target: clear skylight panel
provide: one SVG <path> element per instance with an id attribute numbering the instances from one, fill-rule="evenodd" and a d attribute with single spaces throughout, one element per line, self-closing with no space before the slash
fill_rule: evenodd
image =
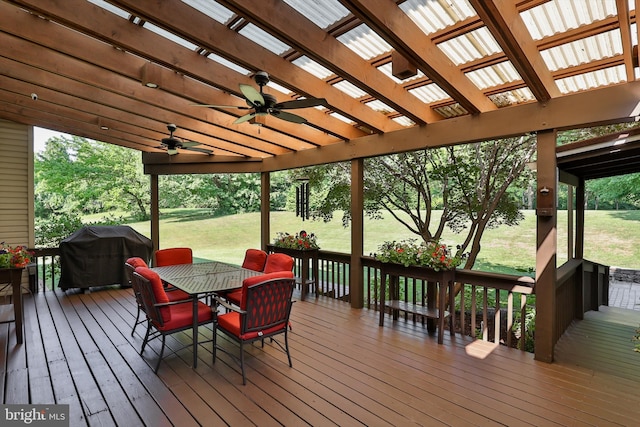
<path id="1" fill-rule="evenodd" d="M 509 61 L 505 61 L 505 62 L 466 73 L 466 75 L 478 88 L 482 90 L 514 81 L 521 80 L 521 77 L 515 68 Z"/>
<path id="2" fill-rule="evenodd" d="M 601 86 L 605 86 L 626 81 L 626 74 L 624 65 L 608 68 L 565 78 L 556 81 L 560 89 L 563 94 L 591 89 Z"/>
<path id="3" fill-rule="evenodd" d="M 368 60 L 391 51 L 392 47 L 388 44 L 379 36 L 365 24 L 362 24 L 357 27 L 338 37 L 337 40 L 339 41 L 364 59 Z"/>
<path id="4" fill-rule="evenodd" d="M 182 0 L 182 2 L 190 6 L 213 19 L 218 22 L 222 24 L 227 24 L 232 17 L 236 16 L 235 13 L 225 7 L 214 1 L 208 0 Z"/>
<path id="5" fill-rule="evenodd" d="M 244 75 L 249 75 L 250 71 L 214 53 L 208 54 L 208 59 L 212 60 L 233 70 Z"/>
<path id="6" fill-rule="evenodd" d="M 321 28 L 326 29 L 332 25 L 350 14 L 349 10 L 344 7 L 338 0 L 316 0 L 312 1 L 306 0 L 284 0 L 287 4 Z"/>
<path id="7" fill-rule="evenodd" d="M 89 2 L 106 10 L 124 19 L 129 19 L 130 13 L 115 6 L 105 1 L 101 0 L 88 0 Z"/>
<path id="8" fill-rule="evenodd" d="M 531 35 L 534 40 L 539 40 L 557 33 L 562 33 L 575 28 L 597 21 L 602 20 L 608 16 L 613 16 L 617 14 L 616 4 L 615 0 L 554 0 L 520 13 Z"/>
<path id="9" fill-rule="evenodd" d="M 435 102 L 445 100 L 451 97 L 437 85 L 434 83 L 428 85 L 422 86 L 414 89 L 410 89 L 408 92 L 415 96 L 420 100 L 425 103 L 430 104 Z"/>
<path id="10" fill-rule="evenodd" d="M 467 0 L 451 0 L 446 2 L 418 0 L 408 0 L 398 5 L 416 25 L 426 34 L 430 34 L 447 27 L 453 25 L 457 22 L 476 15 L 476 13 Z"/>
<path id="11" fill-rule="evenodd" d="M 395 110 L 394 109 L 383 102 L 379 100 L 374 100 L 372 101 L 364 103 L 375 111 L 381 112 L 385 114 L 389 114 L 395 112 Z"/>
<path id="12" fill-rule="evenodd" d="M 306 56 L 302 56 L 292 61 L 293 64 L 297 66 L 310 73 L 316 77 L 323 80 L 334 74 L 333 72 Z"/>
<path id="13" fill-rule="evenodd" d="M 542 51 L 541 54 L 548 68 L 553 71 L 579 65 L 579 64 L 591 62 L 601 59 L 618 55 L 622 53 L 622 47 L 618 29 L 611 31 L 568 43 Z"/>
<path id="14" fill-rule="evenodd" d="M 399 117 L 393 118 L 392 120 L 398 123 L 403 126 L 410 127 L 416 124 L 412 120 L 405 116 L 401 116 Z"/>
<path id="15" fill-rule="evenodd" d="M 333 84 L 334 87 L 340 90 L 353 98 L 358 99 L 368 95 L 367 93 L 351 83 L 345 80 L 344 80 L 337 83 Z"/>
<path id="16" fill-rule="evenodd" d="M 180 45 L 194 51 L 198 48 L 198 46 L 184 39 L 153 24 L 147 22 L 144 24 L 144 28 L 153 32 L 159 35 Z"/>
<path id="17" fill-rule="evenodd" d="M 459 65 L 497 53 L 502 52 L 500 47 L 486 27 L 479 29 L 454 38 L 438 44 L 438 47 L 457 65 Z"/>
<path id="18" fill-rule="evenodd" d="M 355 122 L 349 118 L 338 113 L 334 112 L 328 114 L 330 115 L 330 116 L 340 120 L 346 123 L 350 124 L 354 124 Z"/>
<path id="19" fill-rule="evenodd" d="M 250 40 L 256 42 L 261 46 L 277 55 L 279 55 L 290 50 L 290 46 L 258 27 L 252 24 L 248 24 L 239 31 L 240 34 L 246 37 Z"/>

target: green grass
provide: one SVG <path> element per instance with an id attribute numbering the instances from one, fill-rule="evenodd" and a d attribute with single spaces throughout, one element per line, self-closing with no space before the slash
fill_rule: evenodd
<path id="1" fill-rule="evenodd" d="M 190 209 L 162 210 L 160 225 L 160 247 L 185 246 L 193 248 L 196 257 L 237 263 L 241 262 L 247 248 L 260 246 L 260 213 L 251 213 L 212 218 L 206 210 Z M 640 211 L 586 211 L 585 258 L 606 265 L 640 269 Z M 483 238 L 482 247 L 475 268 L 479 270 L 521 274 L 532 271 L 535 265 L 536 231 L 536 218 L 533 211 L 524 211 L 525 220 L 516 227 L 502 227 L 486 231 Z M 311 221 L 303 222 L 291 212 L 271 212 L 271 241 L 279 230 L 294 233 L 303 229 L 316 234 L 322 249 L 350 253 L 350 229 L 342 227 L 341 213 L 337 213 L 331 222 Z M 382 242 L 416 237 L 389 215 L 382 220 L 364 220 L 364 254 L 374 253 Z M 567 216 L 565 211 L 558 214 L 558 266 L 567 261 Z M 464 237 L 447 230 L 444 237 L 444 242 L 455 246 Z M 128 224 L 144 235 L 150 236 L 150 222 Z"/>

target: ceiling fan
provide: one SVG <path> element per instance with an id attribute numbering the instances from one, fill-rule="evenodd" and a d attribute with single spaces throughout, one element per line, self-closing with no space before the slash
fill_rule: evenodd
<path id="1" fill-rule="evenodd" d="M 176 124 L 168 124 L 167 127 L 170 133 L 168 138 L 163 138 L 161 141 L 161 145 L 155 148 L 167 149 L 166 150 L 169 155 L 174 155 L 178 153 L 178 149 L 183 149 L 187 150 L 200 152 L 211 155 L 214 154 L 212 150 L 197 147 L 200 143 L 192 141 L 183 141 L 173 136 L 173 135 L 177 128 Z"/>
<path id="2" fill-rule="evenodd" d="M 240 90 L 244 97 L 248 107 L 228 105 L 219 105 L 197 104 L 199 106 L 222 108 L 234 108 L 253 111 L 236 119 L 233 123 L 238 124 L 245 122 L 258 116 L 266 116 L 268 114 L 283 120 L 295 123 L 302 124 L 308 122 L 304 117 L 281 110 L 306 108 L 318 106 L 327 104 L 325 98 L 310 98 L 278 102 L 274 96 L 263 92 L 263 87 L 270 81 L 268 73 L 259 70 L 254 76 L 254 80 L 259 87 L 259 91 L 252 86 L 244 84 L 239 85 Z"/>

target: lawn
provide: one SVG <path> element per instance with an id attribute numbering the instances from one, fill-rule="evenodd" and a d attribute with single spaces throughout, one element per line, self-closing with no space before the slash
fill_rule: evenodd
<path id="1" fill-rule="evenodd" d="M 247 248 L 260 246 L 260 213 L 254 213 L 215 217 L 209 216 L 207 210 L 182 209 L 162 212 L 160 224 L 160 247 L 185 246 L 193 248 L 196 257 L 240 263 Z M 640 269 L 640 211 L 586 211 L 585 258 L 606 265 Z M 535 264 L 535 230 L 536 218 L 533 211 L 524 211 L 525 220 L 515 228 L 504 226 L 486 231 L 483 237 L 482 246 L 475 269 L 517 274 L 532 271 Z M 337 214 L 331 222 L 303 221 L 290 212 L 271 212 L 272 241 L 278 231 L 288 232 L 293 234 L 303 229 L 317 234 L 321 249 L 348 253 L 350 249 L 350 229 L 342 227 L 341 214 Z M 364 220 L 364 254 L 375 253 L 379 244 L 387 240 L 399 240 L 416 237 L 389 215 L 381 220 Z M 558 214 L 558 266 L 567 260 L 567 213 L 563 211 Z M 456 235 L 447 229 L 443 242 L 454 246 L 462 240 L 463 235 Z M 145 222 L 128 224 L 145 235 L 150 236 L 150 223 Z"/>

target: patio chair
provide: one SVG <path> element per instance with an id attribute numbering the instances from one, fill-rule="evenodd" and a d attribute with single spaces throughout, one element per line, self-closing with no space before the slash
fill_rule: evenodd
<path id="1" fill-rule="evenodd" d="M 130 257 L 125 263 L 125 268 L 129 282 L 133 290 L 137 305 L 137 312 L 135 321 L 132 329 L 131 336 L 134 335 L 137 325 L 147 321 L 147 318 L 140 319 L 141 312 L 144 312 L 144 309 L 139 289 L 132 279 L 133 273 L 137 267 L 147 267 L 146 263 L 142 258 L 136 257 Z M 172 287 L 169 289 L 165 288 L 168 297 L 170 301 L 177 301 L 190 300 L 191 296 L 185 292 Z"/>
<path id="2" fill-rule="evenodd" d="M 231 291 L 225 294 L 224 297 L 229 303 L 232 303 L 242 308 L 242 299 L 245 294 L 245 290 L 247 287 L 263 281 L 279 278 L 294 278 L 292 271 L 278 271 L 280 272 L 275 272 L 247 278 L 243 281 L 242 288 Z"/>
<path id="3" fill-rule="evenodd" d="M 242 264 L 242 267 L 250 270 L 263 272 L 268 255 L 265 251 L 258 249 L 247 249 L 246 251 L 244 260 Z"/>
<path id="4" fill-rule="evenodd" d="M 293 278 L 275 278 L 248 285 L 244 290 L 240 308 L 234 307 L 218 297 L 218 303 L 226 307 L 229 312 L 217 316 L 216 331 L 213 335 L 214 344 L 213 359 L 215 364 L 217 350 L 221 350 L 240 362 L 244 386 L 246 383 L 246 377 L 244 365 L 244 345 L 260 340 L 264 348 L 264 338 L 271 338 L 271 342 L 275 342 L 287 355 L 289 366 L 292 367 L 288 343 L 288 327 L 292 304 L 292 295 L 295 284 Z M 239 344 L 240 350 L 239 357 L 233 355 L 228 351 L 217 345 L 217 330 Z M 284 345 L 273 338 L 280 334 L 284 334 Z"/>
<path id="5" fill-rule="evenodd" d="M 265 274 L 268 273 L 284 271 L 292 271 L 294 266 L 294 259 L 290 256 L 286 254 L 280 253 L 272 253 L 268 255 L 265 266 L 263 271 Z"/>
<path id="6" fill-rule="evenodd" d="M 157 250 L 154 253 L 153 266 L 156 267 L 183 264 L 189 264 L 193 263 L 193 256 L 191 248 L 181 247 L 174 248 L 169 248 Z"/>
<path id="7" fill-rule="evenodd" d="M 154 370 L 157 374 L 164 353 L 166 336 L 193 328 L 193 299 L 178 301 L 170 301 L 158 274 L 150 269 L 143 267 L 137 267 L 133 273 L 132 282 L 138 286 L 143 306 L 148 318 L 147 331 L 139 354 L 142 355 L 147 344 L 155 338 L 162 337 L 162 344 L 159 356 Z M 197 314 L 197 325 L 201 326 L 214 322 L 213 312 L 210 306 L 198 301 Z M 189 344 L 173 350 L 170 354 L 173 354 L 182 349 L 193 345 Z M 192 333 L 197 334 L 196 329 Z"/>

